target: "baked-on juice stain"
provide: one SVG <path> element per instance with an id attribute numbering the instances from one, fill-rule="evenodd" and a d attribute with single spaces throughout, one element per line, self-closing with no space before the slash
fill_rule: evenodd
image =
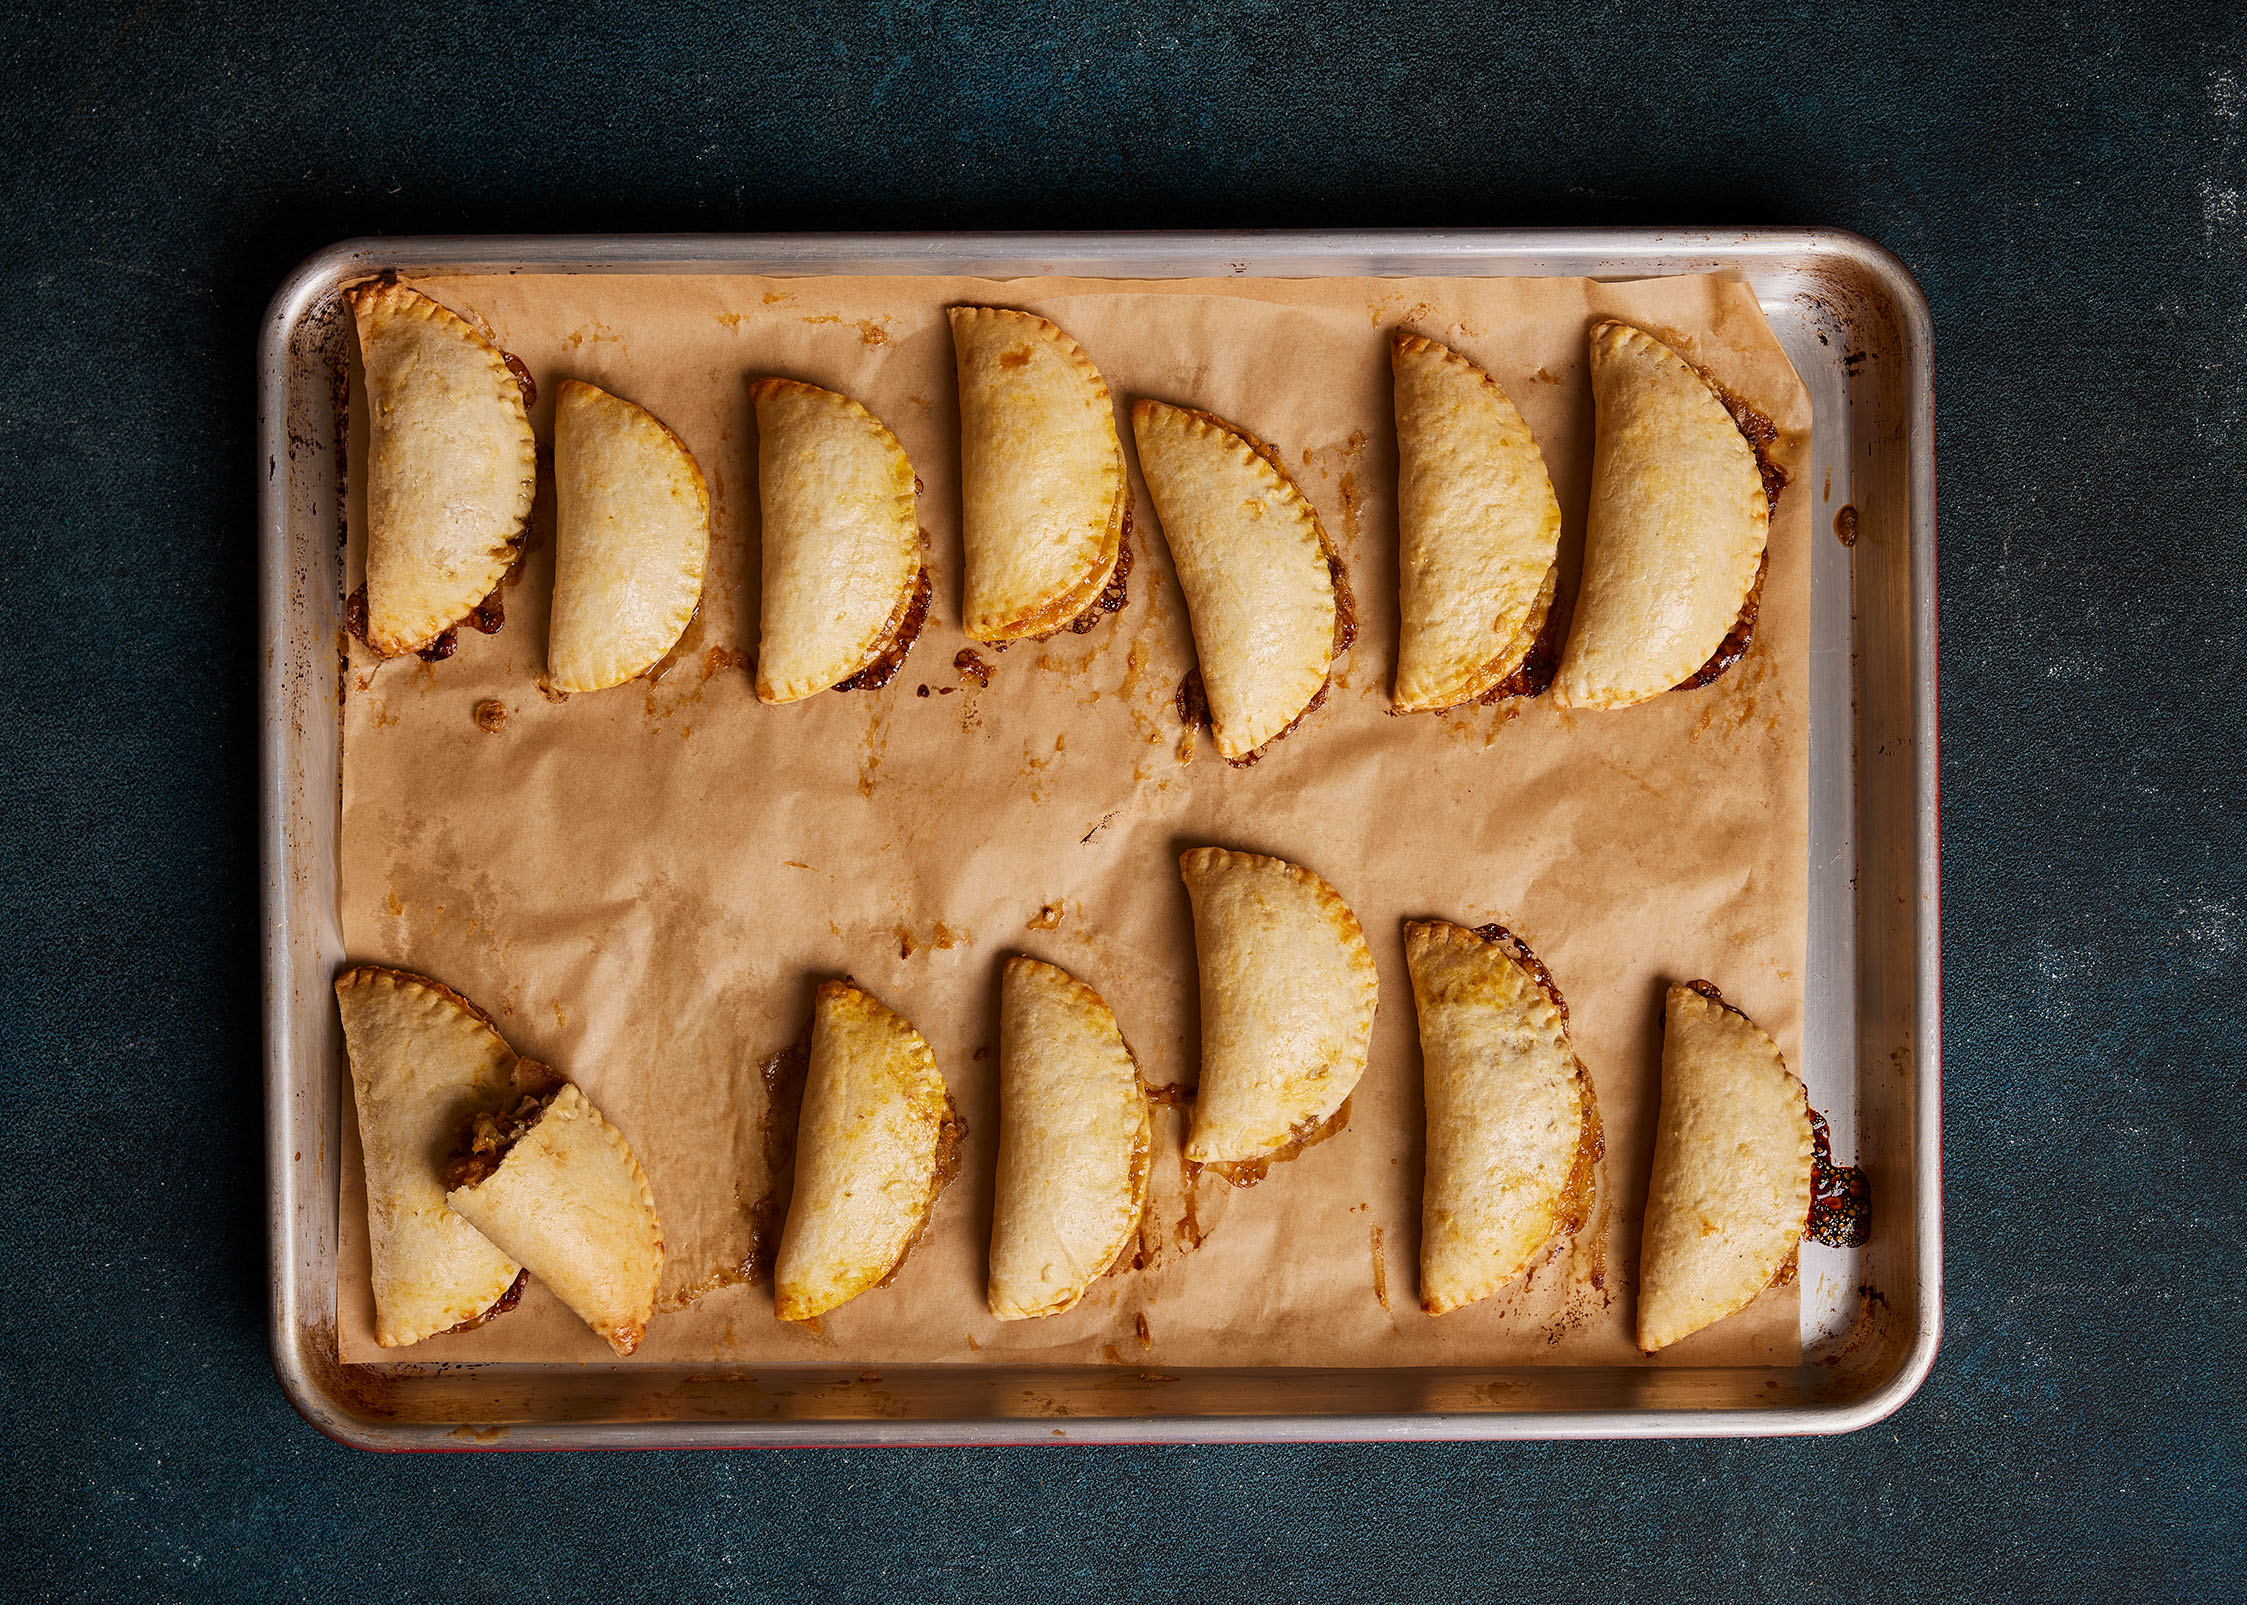
<path id="1" fill-rule="evenodd" d="M 767 1173 L 767 1190 L 750 1210 L 750 1245 L 743 1269 L 747 1281 L 768 1280 L 773 1270 L 790 1190 L 797 1128 L 809 1059 L 809 1029 L 791 1045 L 765 1061 L 759 1072 L 767 1096 L 759 1134 Z"/>
<path id="2" fill-rule="evenodd" d="M 1837 538 L 1844 547 L 1853 547 L 1858 537 L 1859 515 L 1854 505 L 1845 503 L 1836 513 L 1834 519 L 1834 531 Z"/>
<path id="3" fill-rule="evenodd" d="M 1814 1142 L 1812 1195 L 1805 1235 L 1814 1240 L 1835 1247 L 1861 1246 L 1869 1237 L 1869 1184 L 1861 1166 L 1838 1167 L 1832 1160 L 1829 1125 L 1822 1115 L 1813 1110 L 1811 1116 Z"/>

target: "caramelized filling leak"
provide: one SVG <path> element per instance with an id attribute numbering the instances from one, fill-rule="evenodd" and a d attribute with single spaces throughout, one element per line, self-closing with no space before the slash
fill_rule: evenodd
<path id="1" fill-rule="evenodd" d="M 1128 500 L 1124 510 L 1116 562 L 1104 587 L 1088 607 L 1067 625 L 1068 629 L 1077 634 L 1087 633 L 1105 617 L 1122 610 L 1128 605 L 1128 578 L 1134 563 L 1134 554 L 1130 543 L 1132 512 Z"/>
<path id="2" fill-rule="evenodd" d="M 1312 1118 L 1299 1123 L 1278 1147 L 1254 1159 L 1238 1161 L 1214 1161 L 1205 1165 L 1187 1161 L 1185 1165 L 1189 1187 L 1205 1168 L 1233 1187 L 1244 1188 L 1254 1186 L 1267 1176 L 1272 1166 L 1290 1161 L 1344 1130 L 1349 1120 L 1349 1101 L 1347 1097 L 1333 1114 L 1322 1119 Z"/>
<path id="3" fill-rule="evenodd" d="M 467 621 L 478 633 L 489 635 L 499 633 L 505 622 L 504 602 L 501 589 L 495 587 L 492 593 L 470 611 Z"/>
<path id="4" fill-rule="evenodd" d="M 1812 1196 L 1805 1233 L 1811 1239 L 1835 1247 L 1860 1246 L 1869 1239 L 1869 1184 L 1861 1166 L 1838 1166 L 1833 1162 L 1828 1122 L 1813 1109 L 1811 1116 L 1814 1143 Z"/>
<path id="5" fill-rule="evenodd" d="M 932 593 L 926 563 L 918 568 L 914 583 L 907 597 L 893 614 L 883 636 L 887 644 L 871 663 L 834 686 L 837 691 L 878 690 L 887 685 L 904 663 L 925 621 Z"/>
<path id="6" fill-rule="evenodd" d="M 1172 699 L 1174 709 L 1182 723 L 1190 729 L 1199 730 L 1210 728 L 1212 721 L 1200 669 L 1197 665 L 1183 677 Z"/>
<path id="7" fill-rule="evenodd" d="M 743 1269 L 746 1281 L 767 1281 L 772 1274 L 793 1182 L 793 1163 L 802 1097 L 809 1064 L 810 1031 L 808 1027 L 792 1045 L 766 1060 L 759 1071 L 766 1095 L 760 1134 L 768 1188 L 750 1210 L 750 1245 Z"/>
<path id="8" fill-rule="evenodd" d="M 991 668 L 973 648 L 962 648 L 955 654 L 954 669 L 965 679 L 973 679 L 979 687 L 987 688 L 991 677 Z"/>
<path id="9" fill-rule="evenodd" d="M 426 663 L 436 663 L 450 658 L 457 650 L 457 626 L 445 630 L 416 651 L 416 656 Z"/>
<path id="10" fill-rule="evenodd" d="M 344 607 L 344 626 L 349 635 L 372 650 L 367 634 L 368 626 L 368 588 L 363 584 L 348 595 Z"/>
<path id="11" fill-rule="evenodd" d="M 1565 623 L 1555 603 L 1555 595 L 1541 594 L 1531 647 L 1517 667 L 1477 700 L 1483 705 L 1493 705 L 1512 698 L 1535 698 L 1543 695 L 1555 679 L 1565 644 L 1566 634 Z M 1557 582 L 1549 579 L 1548 583 L 1557 591 Z"/>
<path id="12" fill-rule="evenodd" d="M 1858 537 L 1859 515 L 1853 504 L 1845 504 L 1836 512 L 1834 520 L 1834 531 L 1837 538 L 1844 547 L 1853 547 Z"/>
<path id="13" fill-rule="evenodd" d="M 507 1290 L 490 1306 L 478 1314 L 447 1329 L 443 1335 L 451 1335 L 472 1331 L 517 1307 L 527 1285 L 528 1273 L 526 1269 L 519 1271 Z"/>
<path id="14" fill-rule="evenodd" d="M 478 728 L 487 733 L 499 733 L 503 728 L 509 713 L 504 703 L 494 700 L 478 702 L 473 711 L 473 719 Z"/>
<path id="15" fill-rule="evenodd" d="M 513 353 L 501 352 L 503 363 L 514 378 L 522 395 L 524 404 L 527 409 L 535 406 L 538 392 L 535 381 L 526 365 Z"/>
<path id="16" fill-rule="evenodd" d="M 1558 1012 L 1565 1027 L 1569 1017 L 1568 1005 L 1543 962 L 1526 943 L 1504 926 L 1496 923 L 1489 923 L 1472 929 L 1474 935 L 1499 947 L 1507 957 L 1525 969 Z"/>
<path id="17" fill-rule="evenodd" d="M 1757 572 L 1734 624 L 1710 659 L 1698 670 L 1673 689 L 1682 690 L 1698 689 L 1711 683 L 1744 657 L 1752 644 L 1760 610 L 1760 596 L 1768 566 L 1768 550 L 1759 561 Z"/>

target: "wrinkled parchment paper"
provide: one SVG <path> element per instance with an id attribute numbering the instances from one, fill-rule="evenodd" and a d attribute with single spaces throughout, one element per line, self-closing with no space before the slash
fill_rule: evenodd
<path id="1" fill-rule="evenodd" d="M 1707 976 L 1800 1060 L 1806 922 L 1809 401 L 1745 286 L 1716 279 L 1169 281 L 698 278 L 591 275 L 465 278 L 420 286 L 492 332 L 536 377 L 542 443 L 560 379 L 594 381 L 651 409 L 695 451 L 713 493 L 713 548 L 703 609 L 657 679 L 561 700 L 541 693 L 551 576 L 551 465 L 496 637 L 464 630 L 451 660 L 379 662 L 353 642 L 346 671 L 341 914 L 350 957 L 429 973 L 487 1008 L 517 1049 L 575 1078 L 628 1137 L 651 1178 L 669 1254 L 642 1361 L 1224 1365 L 1628 1364 L 1666 982 Z M 1399 718 L 1388 711 L 1397 630 L 1389 332 L 1402 326 L 1455 346 L 1499 379 L 1541 442 L 1567 519 L 1562 570 L 1573 586 L 1591 451 L 1585 336 L 1595 315 L 1617 315 L 1654 331 L 1775 422 L 1793 487 L 1779 499 L 1754 650 L 1712 687 L 1618 713 L 1560 711 L 1543 702 Z M 1088 634 L 983 653 L 990 685 L 957 670 L 961 583 L 953 358 L 943 308 L 960 302 L 1025 306 L 1067 328 L 1105 373 L 1129 451 L 1128 404 L 1143 395 L 1210 409 L 1275 445 L 1347 560 L 1361 627 L 1327 704 L 1250 769 L 1230 769 L 1171 709 L 1192 652 L 1183 605 L 1137 468 L 1130 606 Z M 1181 1172 L 1182 1109 L 1159 1109 L 1148 1266 L 1105 1278 L 1067 1315 L 1002 1325 L 983 1302 L 995 1138 L 996 975 L 1015 951 L 1060 963 L 1106 996 L 1151 1085 L 1195 1081 L 1199 1003 L 1179 849 L 1209 842 L 1288 857 L 1325 875 L 1362 918 L 1381 971 L 1371 1058 L 1344 1131 L 1245 1190 Z M 1565 994 L 1606 1128 L 1606 1161 L 1592 1225 L 1523 1286 L 1437 1320 L 1417 1308 L 1421 1069 L 1399 922 L 1414 915 L 1506 924 L 1533 945 Z M 804 1031 L 817 979 L 851 973 L 926 1035 L 969 1127 L 961 1171 L 897 1279 L 805 1328 L 775 1321 L 769 1286 L 738 1281 L 766 1175 L 762 1066 Z M 918 472 L 934 599 L 927 628 L 889 688 L 769 708 L 752 693 L 759 568 L 750 378 L 773 372 L 848 392 L 894 429 Z M 487 1328 L 390 1352 L 374 1345 L 357 1132 L 348 1114 L 341 1184 L 340 1341 L 344 1360 L 608 1361 L 607 1348 L 541 1286 Z M 1792 1363 L 1800 1353 L 1791 1285 L 1652 1363 Z M 496 734 L 475 721 L 483 702 L 507 710 Z"/>

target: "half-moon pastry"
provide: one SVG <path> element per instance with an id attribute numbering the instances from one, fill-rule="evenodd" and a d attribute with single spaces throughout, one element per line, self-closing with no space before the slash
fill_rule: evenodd
<path id="1" fill-rule="evenodd" d="M 965 575 L 965 631 L 974 640 L 994 642 L 1051 634 L 1093 608 L 1114 574 L 1127 522 L 1129 492 L 1109 388 L 1082 349 L 1057 326 L 1028 312 L 992 307 L 954 307 L 949 314 L 957 360 Z"/>
<path id="2" fill-rule="evenodd" d="M 1479 698 L 1516 676 L 1545 628 L 1556 589 L 1561 512 L 1538 445 L 1511 400 L 1486 372 L 1443 345 L 1400 331 L 1391 349 L 1399 461 L 1400 635 L 1395 704 L 1400 713 L 1448 708 Z"/>
<path id="3" fill-rule="evenodd" d="M 369 456 L 365 476 L 367 516 L 367 643 L 380 654 L 397 655 L 422 648 L 461 620 L 493 591 L 514 561 L 535 488 L 536 448 L 523 391 L 499 350 L 467 323 L 426 296 L 396 283 L 374 282 L 348 291 L 358 335 L 369 411 Z"/>
<path id="4" fill-rule="evenodd" d="M 366 1184 L 376 1341 L 382 1348 L 400 1347 L 481 1319 L 509 1296 L 522 1267 L 446 1205 L 441 1171 L 464 1119 L 553 1087 L 558 1079 L 545 1067 L 519 1057 L 475 1006 L 433 980 L 384 968 L 363 965 L 339 976 L 335 984 L 351 1073 Z"/>
<path id="5" fill-rule="evenodd" d="M 556 552 L 549 679 L 562 692 L 594 691 L 620 684 L 652 667 L 677 643 L 700 601 L 709 542 L 709 498 L 703 475 L 685 444 L 650 413 L 591 384 L 570 380 L 557 387 L 555 411 Z"/>
<path id="6" fill-rule="evenodd" d="M 1002 974 L 999 1035 L 999 1135 L 988 1295 L 989 1310 L 1002 1321 L 1058 1314 L 1075 1305 L 1092 1282 L 1108 1271 L 1134 1237 L 1146 1202 L 1151 1142 L 1150 1103 L 1137 1066 L 1107 1005 L 1095 990 L 1053 965 L 1018 955 L 1009 959 Z"/>
<path id="7" fill-rule="evenodd" d="M 782 1320 L 801 1321 L 821 1315 L 889 1278 L 907 1258 L 951 1173 L 960 1127 L 930 1047 L 912 1025 L 848 981 L 827 981 L 818 990 L 797 1139 L 794 1187 L 774 1271 L 776 1310 Z"/>
<path id="8" fill-rule="evenodd" d="M 621 1356 L 630 1356 L 644 1335 L 652 1310 L 665 1250 L 651 1189 L 627 1141 L 574 1084 L 566 1083 L 545 1097 L 526 1098 L 512 1109 L 479 1115 L 464 1130 L 445 1175 L 449 1206 L 527 1267 Z"/>
<path id="9" fill-rule="evenodd" d="M 858 403 L 842 395 L 786 379 L 763 378 L 751 386 L 759 432 L 759 471 L 762 518 L 762 600 L 756 691 L 767 704 L 796 701 L 861 675 L 893 652 L 900 662 L 926 612 L 927 584 L 921 561 L 912 465 L 892 433 Z"/>
<path id="10" fill-rule="evenodd" d="M 1812 1191 L 1813 1137 L 1806 1093 L 1770 1037 L 1704 982 L 1670 986 L 1666 999 L 1660 1107 L 1645 1222 L 1638 1310 L 1638 1345 L 1647 1352 L 1657 1351 L 1744 1308 L 1788 1266 L 1805 1228 Z"/>
<path id="11" fill-rule="evenodd" d="M 1671 348 L 1635 327 L 1607 320 L 1594 327 L 1589 345 L 1596 432 L 1582 584 L 1555 687 L 1555 702 L 1570 707 L 1621 708 L 1647 700 L 1694 677 L 1722 648 L 1758 579 L 1768 536 L 1769 508 L 1755 453 L 1710 383 Z"/>
<path id="12" fill-rule="evenodd" d="M 1560 1238 L 1581 1228 L 1588 1209 L 1601 1140 L 1591 1084 L 1568 1039 L 1566 1007 L 1535 954 L 1500 926 L 1474 931 L 1440 921 L 1408 921 L 1405 940 L 1425 1069 L 1427 1150 L 1422 1213 L 1421 1302 L 1428 1314 L 1441 1314 L 1488 1296 L 1530 1266 Z"/>
<path id="13" fill-rule="evenodd" d="M 1142 399 L 1132 411 L 1140 462 L 1187 604 L 1217 749 L 1228 761 L 1243 762 L 1286 731 L 1323 696 L 1333 659 L 1346 642 L 1337 624 L 1347 617 L 1341 570 L 1315 511 L 1268 450 L 1225 421 L 1198 411 Z"/>
<path id="14" fill-rule="evenodd" d="M 1201 1075 L 1185 1155 L 1193 1163 L 1240 1163 L 1261 1160 L 1310 1137 L 1337 1115 L 1365 1069 L 1377 994 L 1377 971 L 1357 918 L 1328 884 L 1305 868 L 1274 858 L 1216 848 L 1195 848 L 1180 855 L 1181 872 L 1192 904 L 1200 987 Z"/>

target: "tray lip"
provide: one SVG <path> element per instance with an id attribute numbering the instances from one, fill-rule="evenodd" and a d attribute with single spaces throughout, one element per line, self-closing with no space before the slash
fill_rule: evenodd
<path id="1" fill-rule="evenodd" d="M 422 263 L 464 271 L 743 271 L 744 259 L 769 272 L 850 255 L 901 274 L 963 271 L 963 261 L 1055 262 L 1094 258 L 1145 273 L 1076 271 L 1077 277 L 1160 277 L 1164 261 L 1238 251 L 1281 263 L 1389 250 L 1486 265 L 1554 253 L 1612 259 L 1615 277 L 1629 275 L 1631 259 L 1707 253 L 1716 269 L 1743 260 L 1843 259 L 1867 275 L 1889 301 L 1904 352 L 1906 408 L 1916 869 L 1913 1183 L 1919 1321 L 1893 1373 L 1867 1395 L 1843 1403 L 1712 1410 L 1617 1410 L 1470 1414 L 1274 1415 L 1068 1418 L 1059 1442 L 1160 1443 L 1559 1440 L 1835 1435 L 1860 1430 L 1894 1414 L 1918 1391 L 1936 1360 L 1942 1326 L 1939 684 L 1932 316 L 1923 292 L 1901 258 L 1865 236 L 1835 227 L 1608 227 L 1587 228 L 877 232 L 360 236 L 315 251 L 278 285 L 259 327 L 257 452 L 262 465 L 287 459 L 287 352 L 299 323 L 318 301 L 359 276 Z M 286 973 L 298 936 L 289 913 L 287 746 L 288 525 L 284 481 L 270 470 L 258 474 L 261 972 L 271 1360 L 285 1396 L 306 1422 L 337 1443 L 373 1451 L 537 1450 L 583 1448 L 1052 1444 L 1056 1427 L 1045 1418 L 763 1423 L 662 1420 L 512 1426 L 494 1443 L 460 1442 L 459 1425 L 382 1422 L 349 1412 L 315 1378 L 294 1319 L 296 1280 L 289 1228 L 299 1202 L 282 1111 L 291 1091 Z M 1263 266 L 1251 277 L 1378 276 L 1273 273 Z"/>

